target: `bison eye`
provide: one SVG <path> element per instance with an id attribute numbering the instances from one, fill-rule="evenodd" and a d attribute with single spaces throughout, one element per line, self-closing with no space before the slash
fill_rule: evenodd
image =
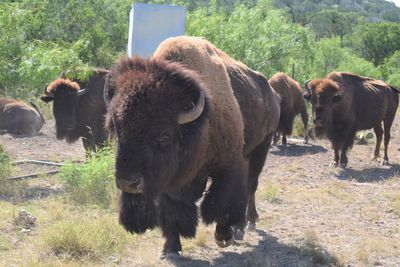
<path id="1" fill-rule="evenodd" d="M 192 102 L 185 104 L 183 108 L 183 111 L 190 111 L 194 109 L 195 107 L 194 103 Z"/>
<path id="2" fill-rule="evenodd" d="M 162 133 L 157 140 L 158 145 L 161 147 L 165 147 L 171 144 L 173 138 L 172 137 L 172 133 L 169 131 L 165 131 L 167 132 Z"/>

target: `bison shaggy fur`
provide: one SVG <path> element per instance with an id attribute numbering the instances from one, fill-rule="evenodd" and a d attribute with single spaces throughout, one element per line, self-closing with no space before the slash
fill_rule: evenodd
<path id="1" fill-rule="evenodd" d="M 281 97 L 281 113 L 278 126 L 276 133 L 274 137 L 274 144 L 276 144 L 278 140 L 281 132 L 282 134 L 282 144 L 285 145 L 287 144 L 287 140 L 286 136 L 291 135 L 293 127 L 293 122 L 296 115 L 301 114 L 302 121 L 304 126 L 304 143 L 308 143 L 308 115 L 305 101 L 302 95 L 303 95 L 300 84 L 296 81 L 285 74 L 281 72 L 278 72 L 269 79 L 269 83 L 273 88 Z"/>
<path id="2" fill-rule="evenodd" d="M 378 157 L 383 134 L 384 134 L 384 156 L 382 164 L 388 164 L 389 160 L 387 152 L 388 146 L 390 139 L 390 131 L 398 105 L 399 99 L 397 89 L 379 80 L 343 72 L 332 72 L 326 78 L 320 79 L 316 79 L 306 82 L 305 86 L 306 92 L 303 97 L 311 101 L 312 107 L 315 132 L 317 136 L 326 135 L 331 142 L 334 150 L 334 158 L 330 166 L 339 166 L 346 167 L 348 163 L 347 152 L 353 145 L 356 132 L 360 130 L 364 130 L 373 128 L 376 135 L 376 145 L 374 154 L 374 158 Z M 382 130 L 382 121 L 384 128 Z"/>
<path id="3" fill-rule="evenodd" d="M 0 131 L 7 133 L 19 135 L 28 135 L 26 136 L 36 135 L 41 129 L 45 121 L 37 106 L 32 103 L 29 105 L 21 100 L 17 100 L 9 98 L 0 98 Z"/>
<path id="4" fill-rule="evenodd" d="M 253 226 L 257 216 L 254 197 L 259 174 L 264 164 L 271 141 L 279 119 L 279 96 L 270 87 L 265 77 L 233 59 L 204 39 L 195 37 L 174 37 L 162 42 L 152 57 L 146 60 L 141 58 L 121 59 L 111 72 L 104 94 L 109 107 L 106 123 L 108 130 L 114 132 L 116 143 L 116 184 L 122 191 L 120 201 L 120 223 L 129 231 L 139 233 L 158 225 L 166 239 L 163 250 L 163 256 L 180 254 L 181 249 L 180 236 L 194 237 L 198 220 L 196 201 L 203 196 L 200 214 L 206 224 L 216 222 L 215 239 L 218 245 L 227 246 L 233 242 L 234 229 L 240 238 L 246 223 L 246 206 L 248 220 Z M 211 183 L 205 192 L 208 176 Z"/>
<path id="5" fill-rule="evenodd" d="M 53 101 L 53 113 L 55 120 L 57 138 L 61 140 L 65 139 L 68 144 L 76 141 L 81 137 L 84 148 L 87 152 L 94 151 L 99 147 L 104 146 L 108 138 L 108 135 L 104 127 L 104 117 L 106 113 L 106 107 L 103 96 L 103 90 L 108 70 L 102 69 L 96 69 L 93 73 L 87 80 L 83 81 L 78 79 L 74 80 L 67 79 L 63 74 L 58 78 L 50 83 L 44 90 L 44 95 L 40 98 L 46 102 Z"/>

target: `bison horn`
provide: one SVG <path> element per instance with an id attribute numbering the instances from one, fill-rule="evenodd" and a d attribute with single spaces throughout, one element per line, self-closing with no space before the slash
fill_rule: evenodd
<path id="1" fill-rule="evenodd" d="M 44 95 L 51 97 L 54 97 L 54 92 L 53 91 L 49 92 L 47 90 L 47 84 L 44 88 Z"/>
<path id="2" fill-rule="evenodd" d="M 87 91 L 87 88 L 83 88 L 85 89 L 81 89 L 77 91 L 77 95 L 80 96 L 85 95 L 83 94 L 87 93 L 88 89 Z"/>
<path id="3" fill-rule="evenodd" d="M 205 101 L 205 95 L 204 91 L 200 91 L 200 95 L 196 105 L 194 105 L 193 109 L 187 112 L 181 113 L 179 114 L 178 119 L 178 123 L 181 124 L 185 124 L 193 121 L 197 119 L 202 113 L 204 109 Z"/>

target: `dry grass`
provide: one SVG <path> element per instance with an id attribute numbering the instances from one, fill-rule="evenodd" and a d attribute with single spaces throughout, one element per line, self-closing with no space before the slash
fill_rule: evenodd
<path id="1" fill-rule="evenodd" d="M 275 203 L 279 203 L 281 201 L 280 196 L 280 189 L 279 185 L 275 184 L 271 182 L 267 182 L 266 184 L 258 188 L 257 193 L 256 191 L 257 198 L 261 200 L 265 200 L 269 202 Z"/>
<path id="2" fill-rule="evenodd" d="M 104 217 L 100 218 L 78 218 L 59 221 L 52 225 L 41 236 L 43 243 L 43 250 L 47 254 L 54 255 L 61 258 L 99 260 L 105 256 L 121 250 L 126 244 L 128 239 L 127 234 L 120 226 L 116 224 L 116 221 L 108 217 Z"/>
<path id="3" fill-rule="evenodd" d="M 394 242 L 391 240 L 379 237 L 380 238 L 374 238 L 373 237 L 364 239 L 358 249 L 356 254 L 359 261 L 364 265 L 383 265 L 379 260 L 380 257 L 395 255 L 400 256 L 399 248 L 400 242 Z"/>
<path id="4" fill-rule="evenodd" d="M 326 266 L 343 266 L 343 265 L 336 256 L 332 255 L 325 249 L 320 245 L 316 231 L 312 229 L 310 229 L 305 232 L 303 246 L 302 248 L 304 253 L 305 253 L 310 256 L 311 256 L 312 262 L 317 266 L 321 265 Z"/>
<path id="5" fill-rule="evenodd" d="M 393 199 L 391 204 L 393 211 L 396 215 L 400 217 L 400 194 L 396 195 Z"/>

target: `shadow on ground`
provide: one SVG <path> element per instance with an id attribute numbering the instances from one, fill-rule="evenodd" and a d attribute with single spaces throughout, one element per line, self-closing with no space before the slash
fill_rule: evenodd
<path id="1" fill-rule="evenodd" d="M 257 234 L 261 237 L 257 245 L 251 245 L 245 242 L 237 244 L 239 246 L 244 246 L 251 249 L 250 250 L 242 253 L 226 252 L 221 252 L 222 256 L 218 257 L 211 262 L 197 259 L 191 259 L 186 257 L 182 257 L 171 262 L 176 266 L 181 267 L 214 266 L 237 266 L 239 267 L 246 266 L 250 267 L 255 266 L 316 266 L 330 266 L 337 262 L 337 259 L 324 250 L 321 250 L 317 253 L 307 248 L 301 248 L 284 244 L 278 242 L 277 238 L 266 234 L 266 232 L 262 230 L 257 230 Z"/>
<path id="2" fill-rule="evenodd" d="M 284 156 L 295 157 L 299 156 L 308 155 L 327 152 L 327 149 L 321 146 L 312 144 L 303 144 L 299 145 L 299 144 L 288 143 L 288 145 L 287 146 L 279 145 L 280 146 L 275 146 L 275 149 L 272 149 L 270 153 L 275 154 L 273 155 Z"/>
<path id="3" fill-rule="evenodd" d="M 344 180 L 356 180 L 354 181 L 365 183 L 378 182 L 386 180 L 391 179 L 400 175 L 400 165 L 395 164 L 393 165 L 376 167 L 363 169 L 355 169 L 349 168 L 341 169 L 336 175 L 337 178 Z"/>

